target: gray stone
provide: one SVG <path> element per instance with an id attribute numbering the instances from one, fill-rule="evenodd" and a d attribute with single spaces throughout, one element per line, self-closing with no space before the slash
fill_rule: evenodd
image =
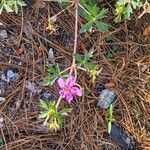
<path id="1" fill-rule="evenodd" d="M 4 102 L 6 99 L 4 97 L 0 97 L 0 102 Z"/>
<path id="2" fill-rule="evenodd" d="M 100 95 L 99 96 L 98 106 L 99 106 L 104 109 L 108 109 L 111 103 L 116 100 L 117 95 L 116 94 L 113 90 L 107 89 L 103 89 L 105 90 L 102 90 Z"/>
<path id="3" fill-rule="evenodd" d="M 6 74 L 8 81 L 8 83 L 11 79 L 13 81 L 17 79 L 18 75 L 17 73 L 13 72 L 13 70 L 8 70 L 6 73 Z"/>
<path id="4" fill-rule="evenodd" d="M 1 30 L 0 33 L 0 39 L 6 39 L 8 37 L 7 32 L 6 30 Z"/>

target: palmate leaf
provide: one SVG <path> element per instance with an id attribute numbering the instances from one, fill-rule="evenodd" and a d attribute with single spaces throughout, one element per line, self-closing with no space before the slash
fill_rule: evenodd
<path id="1" fill-rule="evenodd" d="M 90 59 L 93 55 L 94 51 L 92 50 L 91 50 L 85 54 L 85 59 L 84 59 L 86 62 L 90 60 Z"/>
<path id="2" fill-rule="evenodd" d="M 59 113 L 62 115 L 68 115 L 69 111 L 70 113 L 72 109 L 68 108 L 66 108 L 62 109 Z"/>
<path id="3" fill-rule="evenodd" d="M 46 111 L 42 112 L 39 116 L 39 118 L 45 118 L 49 115 L 49 111 Z"/>
<path id="4" fill-rule="evenodd" d="M 3 4 L 3 5 L 5 9 L 7 12 L 7 13 L 12 12 L 13 12 L 13 11 L 10 6 L 6 3 Z"/>
<path id="5" fill-rule="evenodd" d="M 82 33 L 92 28 L 92 26 L 94 22 L 93 20 L 91 21 L 90 21 L 82 26 L 80 30 L 80 33 Z"/>
<path id="6" fill-rule="evenodd" d="M 96 17 L 97 20 L 100 20 L 106 17 L 109 11 L 109 9 L 107 9 L 103 8 Z"/>
<path id="7" fill-rule="evenodd" d="M 49 106 L 45 101 L 41 100 L 40 101 L 40 107 L 46 110 L 49 110 Z"/>
<path id="8" fill-rule="evenodd" d="M 98 28 L 101 32 L 105 32 L 110 30 L 108 30 L 108 25 L 107 24 L 100 21 L 96 21 L 95 23 Z"/>
<path id="9" fill-rule="evenodd" d="M 44 80 L 43 85 L 46 86 L 53 85 L 56 80 L 58 77 L 58 75 L 51 75 L 53 76 L 46 77 Z"/>

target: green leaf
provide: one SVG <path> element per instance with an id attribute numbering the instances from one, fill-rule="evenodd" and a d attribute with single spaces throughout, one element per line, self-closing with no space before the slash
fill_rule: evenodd
<path id="1" fill-rule="evenodd" d="M 101 19 L 105 18 L 108 13 L 109 9 L 106 9 L 104 7 L 96 17 L 97 20 L 101 20 Z"/>
<path id="2" fill-rule="evenodd" d="M 110 135 L 112 128 L 112 123 L 110 122 L 108 122 L 108 132 Z"/>
<path id="3" fill-rule="evenodd" d="M 5 5 L 3 5 L 5 9 L 7 12 L 7 13 L 12 12 L 13 12 L 13 11 L 10 6 L 5 3 L 3 4 Z"/>
<path id="4" fill-rule="evenodd" d="M 87 23 L 82 26 L 80 30 L 80 33 L 82 33 L 90 29 L 91 27 L 92 29 L 92 26 L 94 22 L 95 21 L 91 21 Z"/>
<path id="5" fill-rule="evenodd" d="M 42 112 L 39 116 L 39 118 L 45 118 L 49 115 L 49 111 L 44 111 L 46 112 Z"/>
<path id="6" fill-rule="evenodd" d="M 89 61 L 90 59 L 93 55 L 94 51 L 92 50 L 90 50 L 90 51 L 86 53 L 85 57 L 85 61 Z"/>
<path id="7" fill-rule="evenodd" d="M 82 60 L 82 58 L 80 54 L 76 54 L 76 57 L 75 57 L 78 62 L 81 62 Z"/>
<path id="8" fill-rule="evenodd" d="M 14 4 L 14 10 L 17 15 L 18 13 L 18 7 L 16 1 Z"/>
<path id="9" fill-rule="evenodd" d="M 4 142 L 2 138 L 0 138 L 0 147 L 1 149 L 4 145 Z"/>
<path id="10" fill-rule="evenodd" d="M 0 15 L 2 13 L 3 9 L 3 5 L 0 5 Z"/>
<path id="11" fill-rule="evenodd" d="M 72 109 L 68 108 L 66 108 L 62 109 L 59 113 L 62 115 L 68 115 L 69 111 L 70 113 Z"/>
<path id="12" fill-rule="evenodd" d="M 25 2 L 21 0 L 17 0 L 17 4 L 21 6 L 27 6 Z"/>
<path id="13" fill-rule="evenodd" d="M 53 85 L 54 83 L 58 77 L 59 76 L 53 75 L 49 77 L 47 77 L 45 78 L 43 84 L 45 86 Z"/>
<path id="14" fill-rule="evenodd" d="M 113 115 L 113 107 L 111 103 L 109 110 L 110 117 L 111 116 Z"/>
<path id="15" fill-rule="evenodd" d="M 46 110 L 49 110 L 49 106 L 45 101 L 41 100 L 40 101 L 40 107 Z"/>
<path id="16" fill-rule="evenodd" d="M 95 22 L 95 23 L 99 30 L 103 32 L 105 32 L 110 31 L 108 29 L 108 25 L 105 23 L 98 21 Z"/>
<path id="17" fill-rule="evenodd" d="M 127 2 L 127 0 L 118 0 L 117 3 L 119 5 L 125 5 Z"/>
<path id="18" fill-rule="evenodd" d="M 127 19 L 130 19 L 130 17 L 133 11 L 132 10 L 131 4 L 130 6 L 129 3 L 126 9 L 126 13 L 128 15 L 124 17 Z"/>

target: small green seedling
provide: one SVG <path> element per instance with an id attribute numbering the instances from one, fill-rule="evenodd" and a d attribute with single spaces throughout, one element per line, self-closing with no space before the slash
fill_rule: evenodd
<path id="1" fill-rule="evenodd" d="M 116 4 L 116 12 L 115 17 L 116 15 L 115 22 L 121 22 L 121 21 L 126 19 L 129 20 L 131 19 L 131 14 L 133 13 L 133 9 L 134 10 L 141 7 L 142 5 L 142 4 L 141 0 L 118 0 Z"/>
<path id="2" fill-rule="evenodd" d="M 89 73 L 89 75 L 92 79 L 93 84 L 94 83 L 97 75 L 99 75 L 100 71 L 101 73 L 101 69 L 99 69 L 99 67 L 96 63 L 95 61 L 91 61 L 91 59 L 93 55 L 94 51 L 90 50 L 90 51 L 86 53 L 84 57 L 79 54 L 76 55 L 77 67 L 78 68 L 85 71 Z"/>
<path id="3" fill-rule="evenodd" d="M 45 119 L 44 125 L 48 126 L 51 129 L 56 131 L 60 129 L 63 125 L 64 121 L 63 120 L 63 116 L 69 115 L 67 114 L 72 111 L 70 110 L 72 109 L 66 108 L 61 109 L 63 110 L 58 111 L 56 106 L 55 102 L 46 102 L 42 100 L 40 100 L 40 106 L 43 110 L 44 109 L 39 116 L 39 118 L 41 118 Z"/>
<path id="4" fill-rule="evenodd" d="M 2 13 L 3 9 L 5 9 L 7 13 L 14 12 L 17 14 L 18 14 L 19 7 L 20 8 L 27 5 L 25 3 L 23 0 L 1 0 L 0 3 L 0 15 Z"/>
<path id="5" fill-rule="evenodd" d="M 113 108 L 112 103 L 109 108 L 109 112 L 108 123 L 108 133 L 110 134 L 111 133 L 112 125 L 112 124 L 115 120 L 113 114 Z"/>
<path id="6" fill-rule="evenodd" d="M 91 4 L 90 2 L 90 4 L 86 2 L 85 1 L 85 0 L 81 1 L 80 0 L 80 4 L 81 4 L 79 8 L 79 15 L 87 20 L 87 23 L 83 25 L 82 26 L 80 30 L 80 33 L 82 33 L 88 30 L 92 29 L 93 25 L 96 25 L 98 29 L 102 32 L 108 31 L 108 24 L 104 23 L 102 20 L 106 17 L 108 13 L 108 9 L 102 8 L 104 9 L 100 9 L 97 5 L 96 2 Z"/>
<path id="7" fill-rule="evenodd" d="M 54 65 L 52 64 L 48 64 L 47 66 L 47 70 L 49 74 L 49 76 L 45 78 L 44 83 L 45 86 L 52 85 L 53 85 L 53 84 L 56 80 L 58 77 L 63 77 L 64 78 L 68 76 L 67 74 L 61 72 L 61 71 L 58 64 Z"/>

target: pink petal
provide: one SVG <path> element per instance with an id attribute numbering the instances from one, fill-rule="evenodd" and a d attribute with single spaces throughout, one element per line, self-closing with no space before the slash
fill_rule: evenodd
<path id="1" fill-rule="evenodd" d="M 58 78 L 57 82 L 60 88 L 64 88 L 65 87 L 65 83 L 63 79 L 62 78 Z"/>
<path id="2" fill-rule="evenodd" d="M 81 90 L 77 87 L 73 87 L 72 89 L 74 92 L 74 94 L 80 97 L 82 96 L 82 94 Z"/>
<path id="3" fill-rule="evenodd" d="M 73 99 L 73 96 L 69 91 L 65 96 L 65 97 L 69 104 Z"/>
<path id="4" fill-rule="evenodd" d="M 75 85 L 76 80 L 74 76 L 69 76 L 71 77 L 68 77 L 66 81 L 66 85 L 70 87 L 74 85 Z"/>
<path id="5" fill-rule="evenodd" d="M 64 90 L 61 90 L 59 93 L 62 98 L 66 98 L 65 97 L 66 94 Z"/>

